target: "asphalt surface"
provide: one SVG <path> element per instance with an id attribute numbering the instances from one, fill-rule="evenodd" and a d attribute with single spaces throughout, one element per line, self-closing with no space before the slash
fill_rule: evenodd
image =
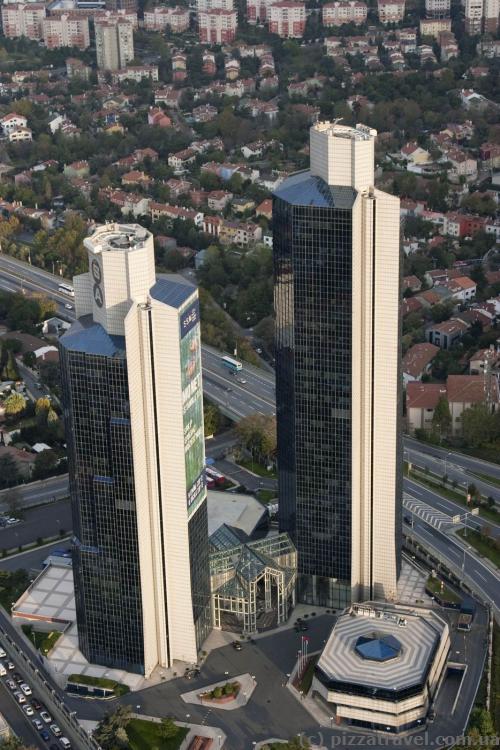
<path id="1" fill-rule="evenodd" d="M 19 523 L 13 527 L 0 527 L 0 550 L 12 548 L 32 542 L 39 538 L 43 539 L 58 533 L 62 530 L 66 533 L 72 529 L 72 523 L 70 503 L 69 499 L 25 510 Z"/>
<path id="2" fill-rule="evenodd" d="M 20 497 L 20 507 L 28 507 L 32 505 L 47 503 L 60 499 L 68 497 L 69 491 L 68 476 L 65 474 L 22 485 L 16 487 Z M 0 511 L 8 511 L 2 499 L 9 490 L 0 492 Z"/>
<path id="3" fill-rule="evenodd" d="M 50 555 L 53 550 L 70 547 L 68 539 L 63 539 L 42 547 L 16 554 L 0 560 L 0 570 L 14 571 L 20 569 L 26 569 L 33 577 L 39 573 L 43 566 L 43 561 Z"/>
<path id="4" fill-rule="evenodd" d="M 18 737 L 28 746 L 33 746 L 37 748 L 45 747 L 38 733 L 33 726 L 30 719 L 23 713 L 22 709 L 13 696 L 11 691 L 7 687 L 5 683 L 6 679 L 10 679 L 9 674 L 7 676 L 0 679 L 0 712 L 7 720 L 11 728 Z"/>

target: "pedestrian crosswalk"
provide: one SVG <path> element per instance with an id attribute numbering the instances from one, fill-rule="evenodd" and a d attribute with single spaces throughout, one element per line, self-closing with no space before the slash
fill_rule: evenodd
<path id="1" fill-rule="evenodd" d="M 453 520 L 451 516 L 439 511 L 420 500 L 416 499 L 405 493 L 403 499 L 403 503 L 404 509 L 415 515 L 423 521 L 428 524 L 439 530 L 444 530 L 453 525 Z"/>

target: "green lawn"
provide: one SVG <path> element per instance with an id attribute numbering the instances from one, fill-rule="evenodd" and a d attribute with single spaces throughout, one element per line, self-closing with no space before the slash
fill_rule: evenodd
<path id="1" fill-rule="evenodd" d="M 467 528 L 467 534 L 465 535 L 465 529 L 459 529 L 458 534 L 481 555 L 487 558 L 496 566 L 500 568 L 500 551 L 497 547 L 494 539 L 488 537 L 476 531 Z"/>
<path id="2" fill-rule="evenodd" d="M 61 637 L 62 633 L 58 631 L 53 631 L 49 633 L 33 630 L 32 626 L 28 625 L 22 625 L 22 629 L 25 634 L 31 641 L 34 645 L 43 655 L 47 655 L 51 649 L 55 646 L 57 640 Z"/>
<path id="3" fill-rule="evenodd" d="M 275 470 L 268 471 L 266 467 L 259 463 L 258 462 L 242 458 L 238 460 L 237 464 L 259 476 L 267 478 L 276 478 L 277 474 Z"/>
<path id="4" fill-rule="evenodd" d="M 319 654 L 310 658 L 305 671 L 300 682 L 298 686 L 299 691 L 302 691 L 306 696 L 311 688 L 315 667 L 317 662 L 319 658 Z"/>
<path id="5" fill-rule="evenodd" d="M 429 576 L 429 577 L 426 583 L 426 589 L 441 600 L 440 601 L 451 604 L 459 604 L 462 598 L 451 589 L 440 579 Z"/>
<path id="6" fill-rule="evenodd" d="M 113 690 L 117 696 L 123 695 L 129 692 L 129 686 L 111 679 L 81 674 L 73 674 L 68 677 L 68 681 L 79 684 L 103 688 Z"/>
<path id="7" fill-rule="evenodd" d="M 275 490 L 259 489 L 257 492 L 257 497 L 262 503 L 266 504 L 271 502 L 277 499 L 277 494 Z"/>
<path id="8" fill-rule="evenodd" d="M 160 735 L 160 725 L 152 722 L 140 719 L 132 719 L 127 725 L 126 730 L 129 740 L 129 748 L 132 750 L 153 750 L 154 747 L 160 750 L 177 750 L 188 733 L 188 729 L 183 727 L 178 727 L 178 733 L 174 738 L 163 739 Z"/>
<path id="9" fill-rule="evenodd" d="M 16 601 L 29 585 L 30 581 L 27 571 L 22 569 L 13 572 L 5 571 L 0 571 L 0 604 L 10 613 L 12 604 Z"/>

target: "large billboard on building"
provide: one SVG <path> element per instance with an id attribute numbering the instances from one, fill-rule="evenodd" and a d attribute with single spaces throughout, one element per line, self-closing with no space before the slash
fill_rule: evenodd
<path id="1" fill-rule="evenodd" d="M 186 481 L 188 509 L 193 512 L 199 501 L 205 495 L 203 408 L 203 399 L 201 365 L 201 349 L 198 300 L 180 311 L 180 345 L 184 439 Z"/>

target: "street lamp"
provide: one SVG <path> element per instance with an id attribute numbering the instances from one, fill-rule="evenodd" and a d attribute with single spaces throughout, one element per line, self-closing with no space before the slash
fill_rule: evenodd
<path id="1" fill-rule="evenodd" d="M 333 723 L 334 717 L 332 716 L 330 716 L 330 720 L 331 728 L 333 728 Z"/>

